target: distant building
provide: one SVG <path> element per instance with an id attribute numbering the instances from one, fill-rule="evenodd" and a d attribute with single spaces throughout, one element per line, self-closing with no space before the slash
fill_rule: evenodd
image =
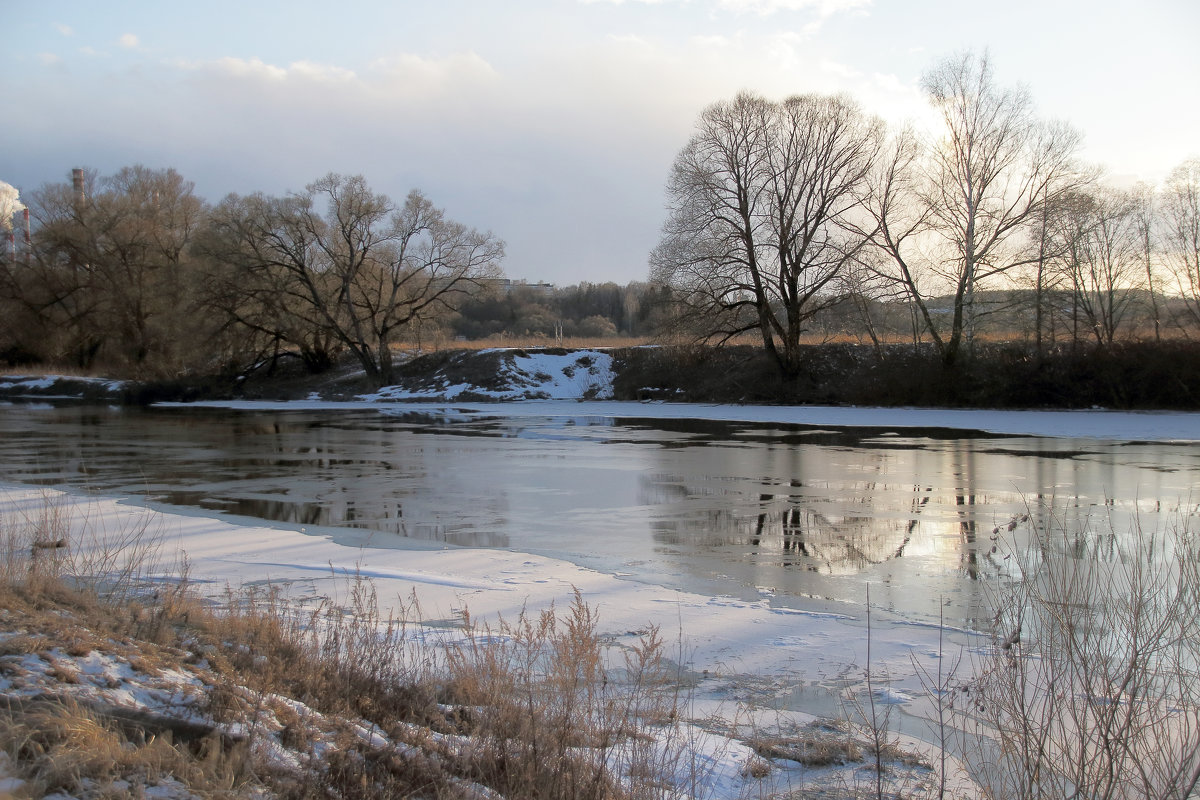
<path id="1" fill-rule="evenodd" d="M 526 290 L 539 295 L 550 295 L 555 289 L 555 285 L 544 282 L 530 283 L 524 280 L 516 280 L 505 278 L 489 278 L 481 280 L 480 284 L 484 287 L 492 289 L 498 293 L 507 295 L 518 290 Z"/>

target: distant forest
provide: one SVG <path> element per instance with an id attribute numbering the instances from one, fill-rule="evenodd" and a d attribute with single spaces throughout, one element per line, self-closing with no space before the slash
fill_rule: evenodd
<path id="1" fill-rule="evenodd" d="M 455 226 L 416 192 L 407 202 L 416 233 L 396 244 L 365 227 L 361 241 L 332 239 L 338 223 L 308 198 L 231 197 L 214 207 L 202 202 L 176 171 L 130 167 L 106 177 L 76 172 L 73 182 L 50 184 L 28 198 L 32 219 L 29 240 L 12 235 L 0 255 L 0 360 L 10 368 L 35 365 L 142 378 L 244 373 L 280 359 L 299 359 L 314 373 L 330 367 L 341 354 L 352 350 L 378 367 L 380 341 L 387 350 L 445 348 L 480 340 L 517 346 L 696 341 L 710 336 L 679 329 L 688 308 L 677 287 L 655 282 L 587 283 L 563 287 L 505 279 L 497 268 L 503 245 L 490 236 Z M 1196 298 L 1183 291 L 1154 249 L 1149 272 L 1134 238 L 1126 247 L 1125 268 L 1109 284 L 1100 283 L 1075 260 L 1058 257 L 1041 275 L 1009 276 L 1006 288 L 974 292 L 967 342 L 1013 342 L 1034 350 L 1106 348 L 1121 342 L 1194 339 L 1200 331 Z M 882 350 L 884 345 L 931 341 L 923 310 L 903 292 L 841 282 L 803 322 L 803 343 L 851 342 Z M 396 268 L 390 271 L 360 269 L 356 284 L 319 261 L 364 248 L 372 258 L 385 247 L 408 248 L 386 253 Z M 335 177 L 337 201 L 351 183 L 360 204 L 369 199 L 392 237 L 397 206 L 356 180 Z M 949 329 L 956 299 L 948 294 L 924 300 L 934 327 Z M 374 322 L 371 336 L 355 325 L 360 316 Z M 755 342 L 753 330 L 730 339 L 738 343 Z"/>

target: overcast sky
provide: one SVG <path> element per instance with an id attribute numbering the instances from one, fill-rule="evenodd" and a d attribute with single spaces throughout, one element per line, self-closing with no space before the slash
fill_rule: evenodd
<path id="1" fill-rule="evenodd" d="M 494 232 L 508 243 L 505 271 L 513 278 L 559 283 L 642 280 L 664 216 L 664 186 L 670 165 L 704 106 L 746 87 L 773 98 L 801 92 L 849 92 L 869 111 L 898 122 L 927 114 L 918 79 L 935 61 L 962 49 L 989 50 L 999 84 L 1027 84 L 1042 116 L 1066 119 L 1085 134 L 1085 157 L 1106 166 L 1113 179 L 1158 181 L 1185 158 L 1200 154 L 1200 3 L 1195 0 L 1011 0 L 989 3 L 935 0 L 445 0 L 437 2 L 309 2 L 305 0 L 166 2 L 0 0 L 0 179 L 28 192 L 83 165 L 106 175 L 127 164 L 176 168 L 211 202 L 230 192 L 285 193 L 331 171 L 364 174 L 374 189 L 398 199 L 418 187 L 457 221 Z"/>

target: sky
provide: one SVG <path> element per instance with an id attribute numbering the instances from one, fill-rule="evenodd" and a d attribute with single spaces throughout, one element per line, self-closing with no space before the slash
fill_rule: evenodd
<path id="1" fill-rule="evenodd" d="M 104 175 L 133 164 L 176 169 L 210 202 L 233 193 L 297 191 L 328 172 L 365 175 L 372 188 L 398 200 L 418 188 L 453 219 L 496 234 L 508 244 L 504 270 L 513 279 L 568 283 L 643 280 L 665 216 L 667 173 L 704 107 L 746 88 L 774 99 L 805 92 L 845 92 L 892 124 L 930 122 L 919 78 L 939 60 L 964 50 L 989 53 L 999 85 L 1026 85 L 1043 117 L 1066 120 L 1085 134 L 1084 159 L 1102 165 L 1113 183 L 1158 182 L 1186 158 L 1200 155 L 1200 4 L 1193 0 L 1016 0 L 989 4 L 931 0 L 446 0 L 440 2 L 271 0 L 197 3 L 72 0 L 0 0 L 0 179 L 28 194 L 46 183 L 68 180 L 72 167 L 89 167 Z"/>

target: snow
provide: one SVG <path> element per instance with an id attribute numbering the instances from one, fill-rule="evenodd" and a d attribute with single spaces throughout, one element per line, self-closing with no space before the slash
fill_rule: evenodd
<path id="1" fill-rule="evenodd" d="M 482 417 L 549 417 L 635 419 L 682 419 L 829 427 L 860 427 L 892 431 L 947 429 L 984 432 L 1001 435 L 1192 443 L 1200 441 L 1200 413 L 1155 411 L 950 409 L 817 406 L 760 406 L 654 402 L 534 400 L 490 403 L 412 402 L 388 402 L 378 398 L 342 402 L 306 401 L 215 401 L 184 404 L 167 403 L 162 406 L 196 406 L 251 410 L 354 410 L 375 409 L 384 414 L 417 412 Z"/>
<path id="2" fill-rule="evenodd" d="M 576 590 L 598 614 L 601 632 L 618 645 L 634 643 L 649 624 L 658 626 L 670 658 L 695 680 L 693 710 L 696 720 L 741 715 L 738 698 L 755 693 L 769 701 L 804 686 L 815 692 L 841 693 L 862 671 L 850 665 L 865 663 L 865 631 L 861 620 L 814 605 L 810 612 L 773 608 L 767 598 L 749 602 L 633 582 L 557 559 L 512 551 L 475 549 L 402 549 L 341 544 L 329 535 L 316 535 L 280 526 L 240 525 L 194 513 L 168 513 L 109 498 L 86 496 L 39 488 L 0 485 L 0 519 L 35 519 L 46 503 L 71 524 L 72 546 L 86 551 L 90 532 L 100 531 L 99 545 L 123 540 L 115 531 L 145 531 L 162 545 L 150 579 L 174 580 L 169 566 L 187 561 L 190 581 L 219 597 L 226 586 L 271 584 L 301 597 L 346 598 L 351 575 L 370 575 L 385 619 L 416 595 L 426 636 L 452 641 L 463 636 L 453 622 L 468 607 L 474 620 L 514 619 L 521 613 L 568 607 Z M 108 702 L 158 709 L 185 706 L 197 688 L 195 676 L 167 671 L 148 677 L 102 653 L 92 652 L 75 661 L 81 682 Z M 751 755 L 746 745 L 684 720 L 679 735 L 694 752 L 690 768 L 700 768 L 703 797 L 737 798 L 753 785 L 745 773 Z M 909 653 L 936 655 L 937 630 L 896 620 L 875 622 L 871 654 L 875 665 L 893 675 L 913 673 Z M 914 677 L 907 685 L 894 680 L 895 702 L 921 691 Z M 48 677 L 52 663 L 30 655 L 29 672 Z M 365 728 L 358 735 L 374 743 L 382 733 Z M 50 657 L 61 664 L 68 657 L 55 651 Z"/>
<path id="3" fill-rule="evenodd" d="M 101 387 L 110 391 L 117 390 L 125 386 L 125 381 L 94 377 L 83 377 L 52 375 L 40 376 L 7 375 L 0 377 L 0 389 L 6 390 L 15 388 L 43 390 L 52 388 L 61 381 L 69 383 L 88 384 Z"/>
<path id="4" fill-rule="evenodd" d="M 8 378 L 0 383 L 0 389 L 10 389 L 18 387 L 25 389 L 38 389 L 38 390 L 51 388 L 58 380 L 57 376 L 34 377 L 26 376 L 5 376 Z"/>
<path id="5" fill-rule="evenodd" d="M 1101 409 L 1075 410 L 1025 410 L 793 406 L 714 405 L 687 403 L 613 401 L 613 356 L 603 349 L 556 352 L 495 349 L 479 353 L 500 357 L 496 381 L 507 388 L 498 389 L 467 383 L 451 383 L 446 376 L 434 375 L 435 388 L 415 389 L 392 385 L 348 402 L 323 402 L 312 398 L 297 402 L 223 402 L 200 404 L 234 408 L 335 410 L 375 407 L 387 414 L 390 410 L 450 412 L 469 415 L 632 418 L 643 419 L 690 419 L 813 426 L 878 428 L 887 430 L 938 429 L 972 430 L 996 434 L 1140 441 L 1200 442 L 1200 413 L 1172 412 L 1130 412 Z M 465 408 L 455 401 L 461 398 L 475 405 Z M 498 402 L 479 404 L 479 397 Z"/>
<path id="6" fill-rule="evenodd" d="M 461 396 L 484 397 L 494 400 L 520 400 L 531 398 L 547 400 L 591 398 L 601 400 L 612 398 L 612 354 L 598 350 L 578 350 L 562 353 L 516 350 L 487 350 L 480 354 L 497 353 L 501 355 L 499 368 L 494 377 L 504 388 L 491 388 L 468 383 L 451 383 L 445 375 L 435 374 L 431 380 L 438 388 L 411 389 L 401 386 L 385 387 L 376 392 L 359 396 L 364 401 L 396 401 L 430 399 L 453 400 Z"/>
<path id="7" fill-rule="evenodd" d="M 801 610 L 774 607 L 769 590 L 757 601 L 707 596 L 667 587 L 643 584 L 550 557 L 503 550 L 351 545 L 328 535 L 280 525 L 241 525 L 195 512 L 166 513 L 122 501 L 19 486 L 0 487 L 0 519 L 35 518 L 47 501 L 73 521 L 73 541 L 85 536 L 85 528 L 105 532 L 147 530 L 161 541 L 160 564 L 189 563 L 190 580 L 219 594 L 226 586 L 269 583 L 302 596 L 344 597 L 354 575 L 372 580 L 385 619 L 415 594 L 428 636 L 452 639 L 461 635 L 452 624 L 466 608 L 476 620 L 515 619 L 521 612 L 568 606 L 576 589 L 599 616 L 601 630 L 617 643 L 631 643 L 652 624 L 673 647 L 670 655 L 696 683 L 695 720 L 680 722 L 678 734 L 699 758 L 705 797 L 733 798 L 755 789 L 745 772 L 754 754 L 743 744 L 693 724 L 702 717 L 743 714 L 738 699 L 753 695 L 766 702 L 800 692 L 836 701 L 848 687 L 861 687 L 867 645 L 864 619 L 814 600 Z M 247 410 L 375 410 L 382 414 L 430 413 L 471 417 L 545 417 L 633 419 L 693 419 L 780 425 L 871 428 L 883 434 L 925 429 L 973 430 L 1002 435 L 1200 443 L 1200 413 L 1168 412 L 966 410 L 813 406 L 745 406 L 611 401 L 612 357 L 601 351 L 577 351 L 566 355 L 514 352 L 505 367 L 505 391 L 443 381 L 433 393 L 393 386 L 351 402 L 326 402 L 314 398 L 290 402 L 234 401 L 187 404 Z M 881 614 L 872 623 L 871 668 L 893 679 L 875 695 L 876 702 L 916 710 L 924 696 L 914 663 L 932 667 L 938 657 L 938 629 Z M 163 674 L 154 682 L 96 654 L 88 654 L 74 669 L 112 700 L 153 707 L 186 703 L 190 675 Z M 49 663 L 31 656 L 29 672 L 46 675 Z M 956 649 L 969 645 L 967 634 L 950 631 Z M 358 734 L 368 741 L 379 740 L 381 731 L 364 728 Z M 502 402 L 453 401 L 463 395 L 494 398 Z M 0 762 L 0 793 L 9 781 Z M 165 568 L 154 576 L 165 581 L 175 577 Z"/>

